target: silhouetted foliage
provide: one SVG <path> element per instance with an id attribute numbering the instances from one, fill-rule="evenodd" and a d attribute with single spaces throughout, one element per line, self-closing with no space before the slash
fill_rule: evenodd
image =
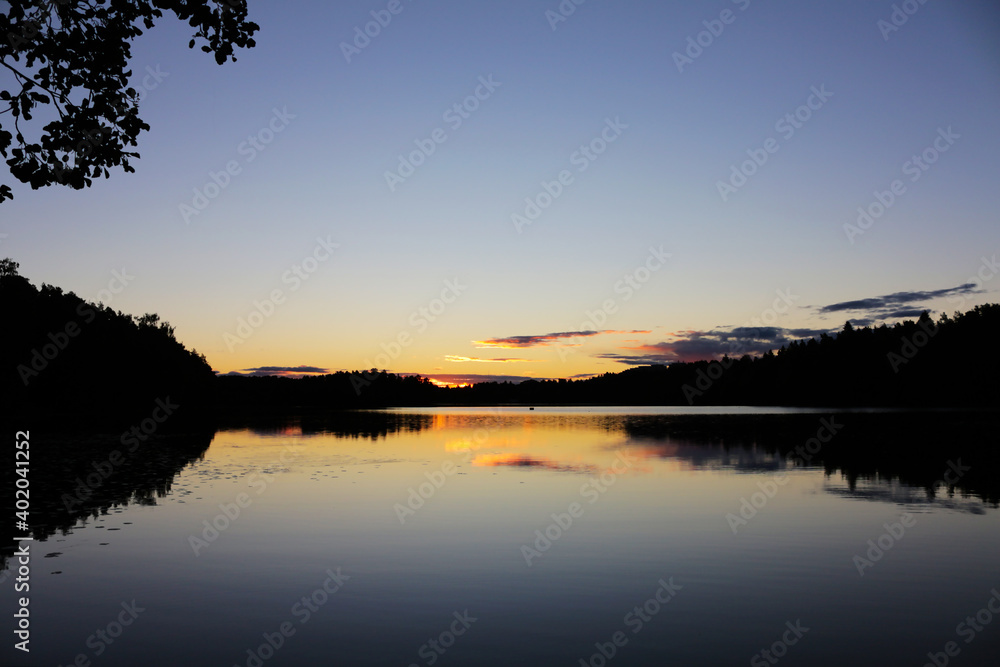
<path id="1" fill-rule="evenodd" d="M 10 112 L 12 121 L 0 127 L 0 149 L 13 176 L 35 189 L 59 183 L 77 189 L 91 185 L 93 177 L 109 176 L 108 167 L 121 166 L 125 172 L 134 171 L 128 159 L 140 156 L 130 149 L 140 132 L 151 128 L 138 116 L 139 93 L 128 85 L 131 42 L 168 10 L 195 29 L 189 47 L 200 42 L 202 52 L 213 53 L 219 65 L 235 59 L 234 49 L 254 47 L 253 35 L 260 27 L 247 20 L 246 0 L 156 0 L 105 3 L 78 2 L 67 0 L 10 0 L 6 13 L 0 13 L 0 64 L 14 79 L 0 90 L 0 101 L 7 104 L 0 114 Z M 47 121 L 38 140 L 27 139 L 23 121 L 31 121 L 36 107 L 42 107 Z M 12 197 L 10 186 L 0 184 L 0 202 Z"/>
<path id="2" fill-rule="evenodd" d="M 226 376 L 219 379 L 219 402 L 231 411 L 271 408 L 280 410 L 433 405 L 727 405 L 1000 407 L 1000 387 L 996 382 L 1000 361 L 990 346 L 1000 328 L 1000 305 L 986 304 L 952 317 L 943 314 L 936 323 L 925 312 L 918 320 L 857 329 L 848 322 L 838 335 L 801 340 L 760 356 L 638 367 L 581 380 L 528 380 L 517 384 L 509 382 L 484 382 L 462 388 L 440 388 L 421 378 L 373 370 L 302 378 Z"/>
<path id="3" fill-rule="evenodd" d="M 0 305 L 5 317 L 0 333 L 0 368 L 5 369 L 0 383 L 6 402 L 4 415 L 34 416 L 52 419 L 63 417 L 91 421 L 112 420 L 116 423 L 148 417 L 155 408 L 157 399 L 181 406 L 169 419 L 174 425 L 210 408 L 215 375 L 202 355 L 188 350 L 176 340 L 173 327 L 154 314 L 135 317 L 92 303 L 45 283 L 38 289 L 17 273 L 17 263 L 6 259 L 0 266 Z"/>
<path id="4" fill-rule="evenodd" d="M 449 405 L 727 405 L 1000 407 L 1000 360 L 991 347 L 1000 328 L 1000 304 L 987 304 L 933 321 L 928 314 L 895 324 L 856 328 L 848 322 L 839 334 L 797 341 L 760 356 L 638 367 L 581 380 L 528 380 L 521 383 L 483 382 L 470 387 L 440 388 L 424 378 L 373 369 L 300 378 L 229 376 L 215 378 L 204 357 L 188 350 L 175 339 L 173 328 L 155 315 L 131 316 L 83 300 L 47 284 L 37 289 L 17 273 L 15 261 L 0 261 L 0 301 L 14 326 L 4 327 L 0 358 L 8 370 L 1 385 L 16 404 L 62 413 L 149 411 L 154 399 L 169 396 L 176 402 L 182 396 L 199 408 L 218 407 L 220 415 L 311 413 L 355 408 Z"/>
<path id="5" fill-rule="evenodd" d="M 302 412 L 316 410 L 434 405 L 445 398 L 444 391 L 425 378 L 409 375 L 399 375 L 373 369 L 366 372 L 342 372 L 299 379 L 273 376 L 218 376 L 218 405 L 227 413 L 254 412 L 264 405 L 270 410 Z"/>
<path id="6" fill-rule="evenodd" d="M 838 335 L 795 341 L 775 352 L 752 357 L 640 367 L 583 380 L 530 380 L 517 385 L 506 383 L 480 383 L 471 387 L 448 390 L 443 402 L 467 404 L 517 403 L 619 405 L 776 405 L 799 406 L 975 406 L 1000 407 L 1000 387 L 996 380 L 1000 371 L 1000 360 L 992 347 L 1000 328 L 1000 304 L 985 304 L 951 317 L 943 314 L 935 324 L 926 311 L 917 321 L 908 320 L 889 326 L 855 328 L 848 323 Z"/>

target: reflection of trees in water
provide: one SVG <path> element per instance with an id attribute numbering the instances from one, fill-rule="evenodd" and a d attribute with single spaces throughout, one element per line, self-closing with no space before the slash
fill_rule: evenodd
<path id="1" fill-rule="evenodd" d="M 898 480 L 881 479 L 877 480 L 859 479 L 851 488 L 829 487 L 825 489 L 828 493 L 841 496 L 848 499 L 889 503 L 901 505 L 918 505 L 938 507 L 966 513 L 985 514 L 984 503 L 961 493 L 945 494 L 937 493 L 928 495 L 927 490 L 910 486 Z"/>
<path id="2" fill-rule="evenodd" d="M 828 487 L 827 491 L 856 499 L 908 504 L 927 503 L 968 512 L 982 511 L 975 497 L 997 508 L 1000 496 L 1000 453 L 995 446 L 998 418 L 988 413 L 858 413 L 834 415 L 834 419 L 845 426 L 831 441 L 823 445 L 809 465 L 824 466 L 827 475 L 842 474 L 849 488 Z M 158 436 L 129 453 L 116 436 L 83 436 L 48 442 L 37 436 L 31 440 L 31 491 L 30 532 L 37 541 L 68 531 L 81 519 L 107 514 L 113 508 L 136 504 L 152 505 L 170 492 L 174 478 L 186 465 L 204 457 L 214 433 L 208 430 L 197 434 Z M 795 450 L 816 434 L 822 414 L 777 414 L 773 415 L 539 415 L 469 416 L 470 422 L 490 427 L 523 425 L 525 419 L 568 428 L 601 428 L 630 436 L 630 444 L 660 457 L 681 459 L 698 468 L 720 468 L 748 472 L 764 472 L 800 465 Z M 356 411 L 286 416 L 259 416 L 225 424 L 225 428 L 246 428 L 263 435 L 295 432 L 377 440 L 398 433 L 416 432 L 435 427 L 435 415 L 396 412 Z M 969 467 L 951 488 L 940 483 L 951 461 Z M 14 517 L 13 493 L 4 494 L 2 510 L 7 517 Z M 16 547 L 8 540 L 0 548 L 0 570 Z M 117 450 L 124 460 L 104 476 L 97 469 L 106 468 Z M 1 470 L 6 488 L 13 488 L 13 465 Z"/>
<path id="3" fill-rule="evenodd" d="M 416 432 L 433 427 L 433 416 L 428 414 L 415 414 L 359 410 L 355 411 L 316 412 L 291 416 L 285 415 L 250 415 L 227 419 L 219 424 L 219 429 L 248 429 L 260 435 L 274 435 L 296 433 L 307 435 L 320 435 L 325 434 L 346 438 L 365 438 L 375 440 L 399 433 Z"/>
<path id="4" fill-rule="evenodd" d="M 1000 503 L 1000 453 L 994 444 L 1000 419 L 994 413 L 935 412 L 874 412 L 866 413 L 840 413 L 832 416 L 843 428 L 814 454 L 808 465 L 823 466 L 827 474 L 842 473 L 851 497 L 889 502 L 911 502 L 908 497 L 960 509 L 968 505 L 950 496 L 975 497 L 997 508 Z M 634 444 L 665 456 L 687 460 L 700 467 L 726 467 L 739 470 L 760 471 L 803 464 L 798 449 L 810 438 L 814 438 L 824 414 L 776 414 L 770 415 L 658 415 L 605 416 L 603 426 L 610 430 L 623 430 L 633 438 Z M 958 478 L 954 471 L 959 462 L 965 469 Z M 944 482 L 949 471 L 954 484 Z M 919 496 L 912 491 L 923 490 Z"/>
<path id="5" fill-rule="evenodd" d="M 152 505 L 170 492 L 174 478 L 185 466 L 203 457 L 212 439 L 212 431 L 192 434 L 153 437 L 131 452 L 114 435 L 69 437 L 47 441 L 36 428 L 31 439 L 30 496 L 29 533 L 37 541 L 43 541 L 58 533 L 64 535 L 82 519 L 108 514 L 112 509 L 133 504 Z M 8 539 L 0 548 L 0 570 L 6 565 L 7 558 L 14 552 L 16 545 Z M 13 493 L 4 495 L 4 516 L 14 518 Z M 3 470 L 6 487 L 13 488 L 12 465 Z"/>
<path id="6" fill-rule="evenodd" d="M 134 504 L 153 505 L 171 491 L 174 478 L 186 465 L 204 457 L 214 435 L 211 430 L 194 434 L 155 436 L 130 452 L 117 435 L 68 436 L 48 441 L 35 429 L 31 442 L 29 534 L 37 541 L 42 541 L 58 533 L 64 535 L 82 519 L 108 514 L 112 509 Z M 380 439 L 399 432 L 415 432 L 432 426 L 432 417 L 428 415 L 358 411 L 290 416 L 261 415 L 225 425 L 230 428 L 248 428 L 263 435 L 286 433 L 291 429 L 306 435 L 330 434 L 338 437 Z M 0 546 L 0 571 L 17 547 L 10 539 Z M 2 512 L 13 521 L 15 511 L 13 493 L 4 494 Z M 2 472 L 5 488 L 14 488 L 14 466 L 6 466 Z"/>
<path id="7" fill-rule="evenodd" d="M 152 505 L 171 491 L 174 477 L 188 464 L 204 457 L 215 431 L 154 437 L 132 451 L 115 435 L 68 436 L 47 442 L 36 428 L 31 444 L 29 533 L 35 540 L 42 541 L 58 533 L 65 534 L 82 519 L 108 514 L 112 509 L 133 504 Z M 267 415 L 247 418 L 225 426 L 232 428 L 248 428 L 263 435 L 283 433 L 293 430 L 307 435 L 330 434 L 338 437 L 380 439 L 399 432 L 415 432 L 432 426 L 432 417 L 428 415 L 358 411 L 304 415 L 295 417 Z M 15 506 L 12 492 L 4 494 L 1 511 L 13 521 Z M 17 547 L 7 539 L 0 548 L 0 570 Z M 14 489 L 14 466 L 6 466 L 2 472 L 5 488 Z"/>

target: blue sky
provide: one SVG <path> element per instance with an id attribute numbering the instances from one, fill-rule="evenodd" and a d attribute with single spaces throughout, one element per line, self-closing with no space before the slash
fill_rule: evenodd
<path id="1" fill-rule="evenodd" d="M 433 375 L 564 377 L 619 370 L 657 348 L 669 362 L 677 344 L 760 323 L 789 333 L 840 328 L 845 319 L 884 321 L 890 310 L 820 310 L 828 305 L 901 293 L 917 293 L 906 305 L 948 312 L 997 299 L 988 260 L 1000 250 L 995 189 L 1000 140 L 995 118 L 1000 102 L 1000 13 L 989 2 L 901 2 L 893 25 L 893 2 L 808 3 L 753 0 L 679 3 L 586 1 L 560 23 L 550 19 L 561 3 L 402 0 L 388 24 L 348 61 L 342 47 L 391 3 L 381 2 L 250 2 L 250 17 L 261 26 L 256 46 L 223 67 L 188 45 L 189 27 L 167 16 L 133 45 L 133 86 L 147 85 L 140 113 L 153 129 L 141 136 L 136 174 L 116 173 L 88 190 L 14 188 L 15 199 L 0 206 L 0 253 L 20 261 L 22 275 L 95 299 L 122 268 L 130 279 L 109 305 L 128 313 L 158 312 L 220 372 L 305 365 L 330 370 L 371 367 Z M 405 181 L 388 186 L 385 177 L 419 146 L 435 146 Z M 857 234 L 858 208 L 879 210 L 878 194 L 892 205 Z M 549 205 L 519 231 L 511 216 L 526 216 L 526 197 Z M 541 336 L 536 344 L 501 350 L 489 340 Z M 753 173 L 738 188 L 719 195 L 735 168 Z M 196 215 L 190 212 L 206 188 L 214 195 Z M 567 183 L 549 204 L 544 183 L 554 192 L 561 172 Z M 606 333 L 549 339 L 545 335 L 590 330 Z M 926 151 L 934 164 L 911 163 Z M 581 158 L 588 144 L 604 152 Z M 780 291 L 793 297 L 773 307 Z"/>

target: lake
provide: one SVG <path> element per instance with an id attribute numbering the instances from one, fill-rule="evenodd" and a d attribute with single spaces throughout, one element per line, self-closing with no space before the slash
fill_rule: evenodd
<path id="1" fill-rule="evenodd" d="M 1000 548 L 995 415 L 951 412 L 832 411 L 748 408 L 512 408 L 406 409 L 257 420 L 191 436 L 166 436 L 92 476 L 119 443 L 112 437 L 47 444 L 44 433 L 33 432 L 33 502 L 30 587 L 31 653 L 13 650 L 13 595 L 4 595 L 3 665 L 401 665 L 915 665 L 995 665 L 1000 654 Z M 8 548 L 2 587 L 10 593 L 17 563 Z"/>

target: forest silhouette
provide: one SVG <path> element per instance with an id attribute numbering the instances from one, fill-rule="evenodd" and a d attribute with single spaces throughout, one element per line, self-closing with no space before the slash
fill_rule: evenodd
<path id="1" fill-rule="evenodd" d="M 763 355 L 637 367 L 584 379 L 527 380 L 522 382 L 483 382 L 461 387 L 438 387 L 424 378 L 395 374 L 375 369 L 297 378 L 273 376 L 226 376 L 218 378 L 220 407 L 228 411 L 268 406 L 283 409 L 309 409 L 441 405 L 772 405 L 827 407 L 993 407 L 1000 405 L 1000 389 L 996 382 L 1000 361 L 991 346 L 1000 327 L 1000 304 L 985 304 L 952 316 L 943 313 L 935 322 L 926 311 L 916 320 L 856 328 L 848 322 L 839 333 L 795 341 Z"/>
<path id="2" fill-rule="evenodd" d="M 128 315 L 44 283 L 39 289 L 17 273 L 18 263 L 0 259 L 0 302 L 8 319 L 0 332 L 0 362 L 5 371 L 0 382 L 9 409 L 4 411 L 23 419 L 68 420 L 95 425 L 112 424 L 117 428 L 123 423 L 146 419 L 158 409 L 158 402 L 175 407 L 163 424 L 177 426 L 193 418 L 204 419 L 214 399 L 214 373 L 204 357 L 185 348 L 175 337 L 173 328 L 154 314 Z"/>
<path id="3" fill-rule="evenodd" d="M 993 346 L 1000 323 L 1000 304 L 985 304 L 952 316 L 943 313 L 935 322 L 926 311 L 918 319 L 855 329 L 848 321 L 839 333 L 795 341 L 763 355 L 637 367 L 582 380 L 530 380 L 517 385 L 505 383 L 485 383 L 449 391 L 455 403 L 472 404 L 520 403 L 531 404 L 686 405 L 770 405 L 844 407 L 997 407 L 1000 403 L 1000 387 L 995 383 L 1000 364 Z"/>
<path id="4" fill-rule="evenodd" d="M 900 412 L 720 415 L 609 415 L 607 429 L 625 431 L 631 442 L 699 463 L 717 454 L 759 465 L 761 452 L 795 462 L 800 447 L 815 431 L 820 414 L 836 419 L 851 436 L 832 440 L 804 465 L 822 465 L 828 473 L 843 472 L 853 493 L 860 480 L 896 480 L 935 493 L 971 495 L 996 506 L 1000 498 L 995 472 L 1000 466 L 995 441 L 998 358 L 991 346 L 1000 327 L 1000 305 L 988 304 L 934 320 L 925 312 L 918 320 L 858 329 L 847 323 L 839 333 L 795 342 L 761 356 L 639 367 L 580 380 L 530 380 L 520 383 L 486 382 L 466 387 L 440 387 L 423 377 L 368 370 L 293 378 L 276 376 L 216 376 L 203 356 L 179 343 L 171 326 L 153 314 L 131 316 L 44 284 L 39 289 L 18 274 L 16 262 L 0 259 L 0 301 L 10 323 L 0 331 L 5 406 L 2 419 L 13 429 L 40 429 L 31 446 L 40 455 L 32 470 L 41 497 L 52 500 L 33 513 L 31 532 L 41 538 L 61 532 L 85 516 L 94 519 L 132 503 L 153 503 L 168 491 L 175 473 L 204 454 L 217 429 L 245 428 L 282 434 L 292 422 L 301 433 L 376 440 L 397 432 L 434 428 L 430 415 L 351 409 L 420 406 L 557 405 L 779 405 L 829 408 L 876 406 L 911 408 Z M 953 485 L 941 485 L 941 475 L 952 463 L 970 468 Z M 894 502 L 893 498 L 873 488 L 869 500 Z M 13 487 L 13 468 L 7 468 L 0 481 Z M 983 410 L 931 410 L 927 408 L 987 408 Z M 1 549 L 0 567 L 11 550 Z"/>
<path id="5" fill-rule="evenodd" d="M 439 387 L 426 378 L 374 369 L 293 378 L 280 376 L 215 375 L 205 358 L 176 340 L 173 327 L 154 314 L 132 316 L 45 284 L 38 288 L 18 274 L 16 261 L 0 260 L 0 301 L 11 322 L 0 334 L 4 394 L 15 414 L 117 422 L 146 418 L 161 405 L 178 406 L 166 421 L 176 426 L 190 420 L 211 421 L 249 415 L 334 411 L 344 409 L 418 406 L 525 405 L 769 405 L 833 407 L 998 407 L 1000 359 L 992 348 L 1000 327 L 1000 305 L 988 304 L 933 320 L 926 311 L 917 320 L 854 328 L 848 321 L 839 333 L 795 341 L 763 355 L 637 367 L 584 379 L 527 380 L 522 382 L 484 382 L 462 387 Z"/>

